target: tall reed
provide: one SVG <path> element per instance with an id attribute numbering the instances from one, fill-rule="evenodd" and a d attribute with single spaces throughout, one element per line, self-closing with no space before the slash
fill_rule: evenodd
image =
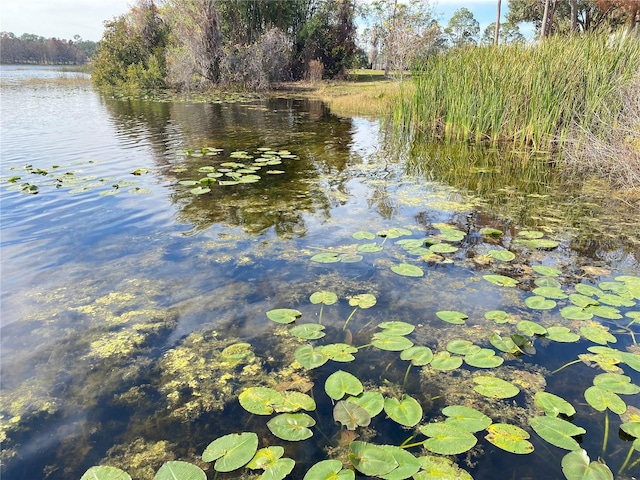
<path id="1" fill-rule="evenodd" d="M 527 146 L 539 151 L 550 151 L 565 138 L 575 124 L 591 129 L 594 124 L 614 117 L 621 109 L 620 91 L 640 69 L 640 40 L 629 36 L 584 35 L 571 37 L 552 37 L 536 45 L 519 44 L 455 49 L 428 59 L 414 74 L 414 84 L 411 91 L 403 92 L 396 97 L 393 108 L 393 125 L 405 134 L 435 136 L 448 140 L 463 140 L 488 141 L 494 144 L 504 141 L 512 142 L 517 147 Z"/>

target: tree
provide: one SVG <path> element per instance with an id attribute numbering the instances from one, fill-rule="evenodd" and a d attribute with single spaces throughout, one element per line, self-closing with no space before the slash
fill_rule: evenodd
<path id="1" fill-rule="evenodd" d="M 499 41 L 500 21 L 501 13 L 501 0 L 497 0 L 497 9 L 495 26 L 494 31 L 494 36 L 493 43 L 494 45 L 498 45 Z"/>
<path id="2" fill-rule="evenodd" d="M 526 38 L 521 33 L 518 25 L 514 25 L 509 22 L 501 22 L 499 37 L 500 43 L 505 44 L 525 42 Z M 487 45 L 493 44 L 495 37 L 495 30 L 496 24 L 492 22 L 485 29 L 482 36 L 481 43 Z"/>
<path id="3" fill-rule="evenodd" d="M 474 17 L 472 12 L 466 8 L 463 7 L 455 11 L 444 31 L 453 47 L 461 47 L 466 45 L 475 44 L 480 30 L 479 22 Z"/>

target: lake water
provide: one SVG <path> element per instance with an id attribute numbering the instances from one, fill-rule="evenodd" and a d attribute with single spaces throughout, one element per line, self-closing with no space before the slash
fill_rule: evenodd
<path id="1" fill-rule="evenodd" d="M 105 464 L 125 469 L 135 478 L 150 478 L 167 459 L 198 463 L 213 479 L 214 471 L 199 458 L 208 443 L 228 433 L 257 432 L 261 447 L 280 444 L 297 463 L 289 478 L 301 478 L 315 462 L 328 458 L 346 459 L 352 437 L 333 419 L 333 402 L 324 391 L 325 380 L 337 370 L 349 371 L 363 381 L 365 391 L 400 400 L 405 392 L 421 404 L 420 426 L 445 419 L 441 409 L 451 405 L 473 406 L 495 422 L 520 426 L 529 433 L 534 452 L 519 456 L 489 443 L 486 430 L 475 433 L 478 445 L 449 459 L 476 478 L 562 478 L 561 460 L 569 451 L 550 444 L 532 430 L 529 419 L 544 416 L 535 392 L 546 391 L 566 399 L 577 412 L 564 418 L 587 431 L 575 438 L 593 461 L 600 456 L 620 479 L 640 474 L 637 451 L 628 456 L 634 438 L 623 433 L 617 409 L 633 414 L 640 401 L 635 389 L 614 393 L 624 403 L 602 413 L 583 394 L 606 369 L 639 384 L 640 216 L 637 207 L 606 195 L 597 179 L 577 185 L 560 178 L 546 160 L 460 145 L 403 145 L 391 140 L 377 119 L 336 117 L 320 101 L 286 98 L 257 99 L 233 97 L 208 102 L 117 99 L 97 94 L 86 81 L 50 69 L 1 67 L 0 174 L 1 242 L 1 404 L 2 477 L 8 479 L 78 479 L 92 465 Z M 238 402 L 239 394 L 254 385 L 309 393 L 315 400 L 313 436 L 299 443 L 280 439 L 265 425 L 272 416 L 250 415 Z M 427 440 L 417 429 L 397 424 L 390 409 L 354 430 L 361 442 L 397 445 Z M 323 323 L 325 338 L 301 340 L 266 315 L 276 309 L 296 309 L 296 326 Z M 305 369 L 304 345 L 359 346 L 354 360 L 323 352 L 326 363 Z M 412 367 L 401 357 L 398 336 L 430 349 L 441 363 Z M 503 378 L 520 389 L 517 395 L 502 399 L 478 393 L 479 377 Z M 416 328 L 408 334 L 380 336 L 380 322 L 401 321 Z M 492 368 L 472 358 L 476 348 L 490 349 L 504 362 Z M 500 351 L 495 335 L 518 340 L 525 354 Z M 318 304 L 310 295 L 323 290 L 337 294 L 336 303 Z M 255 478 L 260 471 L 241 469 L 218 478 Z M 436 454 L 419 446 L 408 449 L 415 456 Z M 551 373 L 581 355 L 582 361 Z M 516 286 L 500 286 L 506 278 L 518 281 Z"/>

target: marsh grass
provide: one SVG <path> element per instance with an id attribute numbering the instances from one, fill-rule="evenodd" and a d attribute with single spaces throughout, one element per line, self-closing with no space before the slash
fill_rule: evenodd
<path id="1" fill-rule="evenodd" d="M 393 109 L 394 127 L 413 136 L 423 133 L 448 140 L 464 140 L 485 141 L 495 144 L 505 141 L 513 143 L 517 147 L 531 147 L 538 151 L 554 151 L 567 137 L 576 124 L 590 130 L 594 124 L 614 118 L 621 109 L 620 88 L 628 85 L 640 66 L 640 42 L 630 37 L 612 38 L 600 34 L 576 37 L 552 37 L 537 45 L 515 45 L 476 47 L 452 50 L 429 59 L 414 74 L 414 88 L 401 91 L 394 102 Z"/>

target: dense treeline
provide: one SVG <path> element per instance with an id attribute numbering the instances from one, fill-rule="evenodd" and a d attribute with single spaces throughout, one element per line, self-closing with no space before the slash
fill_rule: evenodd
<path id="1" fill-rule="evenodd" d="M 1 32 L 0 37 L 0 60 L 2 64 L 84 64 L 94 55 L 97 49 L 97 43 L 83 40 L 77 34 L 72 41 L 54 38 L 46 38 L 32 34 L 25 33 L 19 37 L 10 32 Z"/>

